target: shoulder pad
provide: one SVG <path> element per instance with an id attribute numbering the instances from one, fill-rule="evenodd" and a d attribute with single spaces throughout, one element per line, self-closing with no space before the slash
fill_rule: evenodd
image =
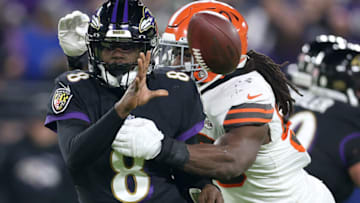
<path id="1" fill-rule="evenodd" d="M 272 90 L 270 85 L 266 82 L 264 78 L 263 78 L 257 74 L 249 73 L 235 78 L 229 83 L 227 88 L 232 99 L 235 103 L 232 105 L 237 105 L 241 103 L 254 103 L 271 104 L 275 104 L 275 97 Z"/>
<path id="2" fill-rule="evenodd" d="M 176 70 L 172 68 L 160 68 L 162 69 L 157 69 L 152 72 L 155 76 L 156 77 L 163 78 L 169 81 L 178 82 L 192 82 L 192 80 L 190 76 L 186 73 L 181 71 Z M 169 79 L 171 80 L 168 80 Z"/>

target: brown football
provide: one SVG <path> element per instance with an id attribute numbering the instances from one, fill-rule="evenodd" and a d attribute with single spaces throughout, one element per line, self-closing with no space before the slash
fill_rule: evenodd
<path id="1" fill-rule="evenodd" d="M 187 37 L 190 50 L 196 61 L 202 68 L 209 69 L 214 73 L 223 74 L 229 74 L 235 70 L 240 60 L 241 54 L 241 42 L 237 30 L 227 18 L 218 13 L 210 11 L 203 11 L 193 15 L 189 23 Z"/>

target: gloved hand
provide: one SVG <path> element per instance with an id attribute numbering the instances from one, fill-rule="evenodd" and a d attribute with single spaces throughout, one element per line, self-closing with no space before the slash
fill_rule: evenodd
<path id="1" fill-rule="evenodd" d="M 154 122 L 148 119 L 142 118 L 137 118 L 126 120 L 118 132 L 115 139 L 112 144 L 112 148 L 116 151 L 126 156 L 137 158 L 142 158 L 146 160 L 152 159 L 156 157 L 160 153 L 162 144 L 161 145 L 161 140 L 165 137 L 157 128 Z"/>
<path id="2" fill-rule="evenodd" d="M 89 22 L 89 17 L 85 14 L 81 12 L 76 10 L 69 14 L 59 20 L 58 27 L 58 35 L 59 43 L 64 52 L 68 56 L 80 56 L 84 54 L 87 50 L 85 39 L 85 34 L 87 33 Z"/>

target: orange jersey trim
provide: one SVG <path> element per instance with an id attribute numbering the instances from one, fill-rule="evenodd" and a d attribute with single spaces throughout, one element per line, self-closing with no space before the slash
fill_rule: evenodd
<path id="1" fill-rule="evenodd" d="M 276 112 L 279 118 L 280 118 L 282 129 L 282 137 L 281 135 L 282 140 L 285 140 L 287 136 L 288 131 L 287 133 L 286 128 L 284 125 L 283 117 L 281 115 L 278 109 L 277 105 L 274 107 L 276 108 Z"/>
<path id="2" fill-rule="evenodd" d="M 198 134 L 205 137 L 210 140 L 214 141 L 216 140 L 203 133 L 199 132 Z"/>
<path id="3" fill-rule="evenodd" d="M 243 123 L 254 122 L 267 123 L 271 121 L 271 119 L 255 118 L 241 118 L 237 119 L 225 120 L 223 124 L 226 125 L 238 123 Z"/>
<path id="4" fill-rule="evenodd" d="M 241 174 L 245 177 L 244 178 L 241 182 L 237 183 L 227 183 L 229 184 L 225 183 L 221 183 L 220 181 L 216 180 L 217 184 L 222 187 L 227 188 L 238 187 L 242 187 L 247 179 L 247 176 L 245 174 Z"/>
<path id="5" fill-rule="evenodd" d="M 295 133 L 290 129 L 290 132 L 292 137 L 291 137 L 292 139 L 290 139 L 290 142 L 293 147 L 300 152 L 304 152 L 307 150 L 300 144 L 299 144 L 293 140 L 293 137 L 296 139 L 295 137 L 296 137 Z"/>
<path id="6" fill-rule="evenodd" d="M 262 113 L 269 114 L 274 112 L 274 109 L 269 109 L 269 110 L 258 108 L 249 108 L 245 109 L 234 109 L 229 111 L 228 114 L 240 113 L 251 112 L 257 112 Z"/>
<path id="7" fill-rule="evenodd" d="M 218 74 L 208 71 L 207 70 L 208 76 L 204 81 L 201 82 L 204 83 L 211 82 Z M 194 76 L 198 81 L 202 79 L 199 75 L 199 71 L 195 71 L 197 72 L 194 72 Z M 220 79 L 222 79 L 226 76 L 221 76 Z"/>

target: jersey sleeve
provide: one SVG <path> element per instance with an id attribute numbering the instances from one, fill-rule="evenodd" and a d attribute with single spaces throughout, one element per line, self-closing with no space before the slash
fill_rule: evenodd
<path id="1" fill-rule="evenodd" d="M 196 135 L 204 126 L 205 115 L 203 111 L 203 107 L 199 93 L 195 83 L 191 80 L 186 83 L 182 89 L 183 94 L 182 97 L 183 101 L 183 105 L 181 123 L 181 130 L 178 137 L 177 135 L 177 140 L 184 141 Z"/>
<path id="2" fill-rule="evenodd" d="M 89 78 L 89 74 L 83 71 L 77 70 L 73 71 L 67 72 L 59 76 L 55 81 L 55 86 L 51 94 L 50 100 L 48 104 L 47 113 L 45 122 L 45 126 L 56 132 L 57 130 L 56 121 L 62 120 L 73 119 L 79 119 L 91 123 L 88 115 L 86 109 L 83 104 L 82 98 L 85 95 L 81 95 L 81 88 L 80 84 L 81 80 L 85 80 Z"/>
<path id="3" fill-rule="evenodd" d="M 359 155 L 360 149 L 360 132 L 356 132 L 358 133 L 353 133 L 344 138 L 340 144 L 340 155 L 343 162 L 347 167 L 351 167 L 353 165 L 360 162 L 360 153 Z"/>
<path id="4" fill-rule="evenodd" d="M 256 77 L 249 77 L 251 78 L 241 84 L 235 80 L 234 82 L 229 88 L 232 92 L 230 106 L 224 118 L 223 125 L 226 132 L 233 128 L 249 125 L 253 125 L 257 126 L 266 124 L 272 121 L 274 112 L 275 102 L 275 98 L 271 89 L 270 85 L 268 85 L 264 79 L 258 76 Z"/>

